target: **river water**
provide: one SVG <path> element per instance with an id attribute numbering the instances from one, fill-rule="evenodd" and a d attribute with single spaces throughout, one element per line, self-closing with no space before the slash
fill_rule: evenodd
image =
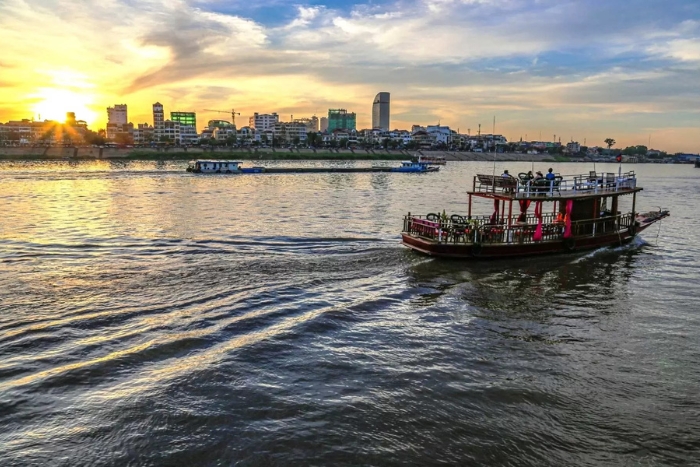
<path id="1" fill-rule="evenodd" d="M 472 162 L 450 163 L 436 174 L 316 174 L 217 176 L 187 174 L 180 162 L 2 162 L 0 168 L 0 455 L 0 466 L 165 465 L 638 465 L 693 464 L 700 458 L 700 244 L 698 168 L 676 165 L 632 165 L 645 189 L 638 198 L 638 210 L 670 208 L 672 217 L 644 232 L 632 245 L 584 254 L 476 263 L 432 260 L 398 245 L 403 213 L 466 213 L 466 192 L 475 173 L 493 173 L 493 164 Z M 553 164 L 554 170 L 565 174 L 588 173 L 591 164 Z M 494 170 L 527 171 L 530 163 L 499 163 Z M 617 171 L 617 166 L 598 164 L 597 170 Z M 282 165 L 335 163 L 278 162 Z"/>

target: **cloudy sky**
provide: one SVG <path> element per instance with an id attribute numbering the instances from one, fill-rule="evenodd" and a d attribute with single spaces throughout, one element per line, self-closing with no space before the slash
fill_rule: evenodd
<path id="1" fill-rule="evenodd" d="M 227 117 L 202 110 L 236 108 L 245 120 L 254 112 L 277 112 L 286 118 L 326 114 L 328 108 L 345 108 L 358 113 L 358 128 L 371 125 L 371 101 L 378 91 L 392 92 L 392 127 L 409 128 L 413 124 L 443 123 L 457 129 L 490 132 L 496 116 L 496 132 L 512 139 L 576 140 L 599 146 L 607 136 L 617 139 L 619 146 L 650 143 L 653 147 L 672 151 L 700 152 L 700 0 L 367 0 L 363 1 L 201 0 L 0 0 L 0 30 L 3 38 L 0 59 L 0 121 L 23 118 L 57 118 L 71 110 L 94 127 L 104 127 L 107 105 L 127 103 L 132 123 L 152 122 L 151 104 L 159 100 L 168 111 L 196 111 L 200 128 L 208 119 Z"/>

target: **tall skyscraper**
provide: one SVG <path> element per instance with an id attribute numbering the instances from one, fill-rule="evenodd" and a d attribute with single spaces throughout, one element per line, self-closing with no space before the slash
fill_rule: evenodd
<path id="1" fill-rule="evenodd" d="M 390 130 L 390 92 L 379 92 L 374 99 L 372 109 L 372 128 L 375 129 Z"/>
<path id="2" fill-rule="evenodd" d="M 356 113 L 348 113 L 346 109 L 329 109 L 328 114 L 328 131 L 331 132 L 337 129 L 346 130 L 356 130 Z"/>
<path id="3" fill-rule="evenodd" d="M 118 125 L 123 125 L 127 124 L 128 120 L 127 113 L 127 104 L 119 104 L 112 107 L 107 107 L 108 120 L 108 124 L 110 123 Z"/>
<path id="4" fill-rule="evenodd" d="M 154 135 L 158 138 L 162 135 L 164 127 L 164 114 L 163 105 L 158 102 L 153 105 L 153 119 Z"/>

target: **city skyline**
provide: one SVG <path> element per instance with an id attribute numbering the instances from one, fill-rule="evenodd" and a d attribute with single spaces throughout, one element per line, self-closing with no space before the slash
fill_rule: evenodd
<path id="1" fill-rule="evenodd" d="M 107 107 L 128 102 L 131 123 L 152 122 L 151 103 L 159 101 L 170 111 L 193 111 L 201 122 L 221 116 L 202 110 L 234 108 L 244 116 L 275 111 L 281 116 L 325 116 L 328 109 L 344 108 L 357 113 L 357 128 L 371 128 L 371 101 L 382 89 L 392 93 L 391 128 L 441 122 L 466 133 L 482 123 L 482 131 L 491 132 L 492 117 L 497 116 L 496 132 L 512 140 L 558 138 L 600 144 L 607 137 L 615 138 L 620 146 L 644 144 L 680 152 L 696 152 L 700 146 L 700 5 L 690 1 L 579 1 L 453 1 L 449 0 L 346 3 L 330 0 L 321 3 L 288 5 L 270 1 L 250 6 L 218 1 L 164 1 L 95 3 L 88 7 L 63 0 L 53 0 L 28 8 L 22 0 L 7 0 L 0 4 L 0 23 L 7 41 L 0 63 L 0 121 L 28 118 L 62 119 L 69 110 L 94 127 L 105 128 Z"/>

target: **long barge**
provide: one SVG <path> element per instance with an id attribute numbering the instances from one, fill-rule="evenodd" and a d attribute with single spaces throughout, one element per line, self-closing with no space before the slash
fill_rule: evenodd
<path id="1" fill-rule="evenodd" d="M 392 172 L 415 173 L 425 173 L 438 171 L 439 167 L 432 167 L 429 163 L 409 161 L 404 161 L 401 166 L 397 167 L 374 166 L 372 167 L 264 167 L 260 166 L 248 167 L 242 167 L 240 161 L 210 160 L 199 160 L 190 162 L 186 170 L 193 173 L 214 174 L 284 174 L 307 173 L 388 173 Z"/>

